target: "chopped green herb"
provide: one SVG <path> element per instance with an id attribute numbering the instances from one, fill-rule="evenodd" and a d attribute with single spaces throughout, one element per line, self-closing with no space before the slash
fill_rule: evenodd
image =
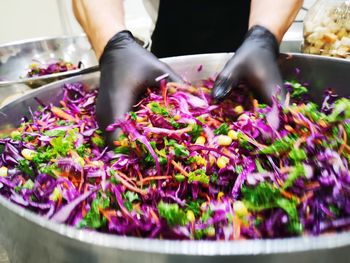
<path id="1" fill-rule="evenodd" d="M 258 172 L 258 173 L 262 173 L 266 171 L 265 170 L 262 166 L 258 159 L 255 159 L 256 168 Z"/>
<path id="2" fill-rule="evenodd" d="M 26 175 L 30 176 L 32 179 L 34 176 L 34 172 L 31 166 L 30 167 L 30 163 L 29 161 L 25 159 L 22 159 L 18 161 L 19 163 L 17 167 L 20 170 Z"/>
<path id="3" fill-rule="evenodd" d="M 287 136 L 279 140 L 274 141 L 271 145 L 266 147 L 266 148 L 260 150 L 260 153 L 265 154 L 273 154 L 278 155 L 282 153 L 286 152 L 293 148 L 293 146 L 296 140 L 295 138 L 290 136 Z"/>
<path id="4" fill-rule="evenodd" d="M 169 116 L 169 114 L 168 110 L 164 107 L 160 106 L 161 105 L 157 102 L 151 102 L 148 106 L 153 113 L 167 117 Z"/>
<path id="5" fill-rule="evenodd" d="M 217 173 L 213 173 L 210 178 L 210 180 L 212 183 L 216 183 L 216 182 L 218 179 L 218 174 Z"/>
<path id="6" fill-rule="evenodd" d="M 125 146 L 118 146 L 120 147 L 116 147 L 114 150 L 115 153 L 118 154 L 129 154 L 130 150 L 129 147 Z"/>
<path id="7" fill-rule="evenodd" d="M 181 174 L 177 174 L 176 173 L 175 178 L 178 182 L 183 182 L 185 180 L 185 176 Z"/>
<path id="8" fill-rule="evenodd" d="M 292 160 L 296 163 L 303 161 L 307 159 L 307 157 L 306 153 L 304 149 L 297 148 L 293 148 L 290 152 L 288 156 Z"/>
<path id="9" fill-rule="evenodd" d="M 300 164 L 300 163 L 296 165 L 288 175 L 288 177 L 284 184 L 283 185 L 283 189 L 285 189 L 291 186 L 292 186 L 296 179 L 297 179 L 301 176 L 304 176 L 305 174 L 305 172 L 303 164 Z"/>
<path id="10" fill-rule="evenodd" d="M 229 131 L 229 127 L 228 124 L 224 123 L 222 123 L 218 128 L 214 130 L 214 134 L 217 135 L 227 135 Z"/>
<path id="11" fill-rule="evenodd" d="M 342 121 L 350 118 L 350 100 L 346 98 L 341 98 L 335 102 L 334 108 L 332 112 L 328 117 L 327 115 L 327 119 L 329 122 L 333 122 Z"/>
<path id="12" fill-rule="evenodd" d="M 192 136 L 192 142 L 195 142 L 197 139 L 201 134 L 203 130 L 204 129 L 200 126 L 196 124 L 191 124 L 192 128 L 193 129 L 189 132 L 187 133 Z"/>
<path id="13" fill-rule="evenodd" d="M 132 120 L 137 120 L 137 116 L 138 117 L 136 113 L 132 111 L 131 113 L 130 111 L 130 116 Z"/>
<path id="14" fill-rule="evenodd" d="M 135 201 L 140 200 L 137 194 L 133 192 L 129 191 L 127 191 L 124 195 L 124 196 L 126 199 L 126 201 L 124 203 L 125 207 L 129 210 L 127 211 L 132 211 L 133 208 L 132 203 Z"/>
<path id="15" fill-rule="evenodd" d="M 194 214 L 196 217 L 200 215 L 201 211 L 200 208 L 200 204 L 204 201 L 200 199 L 198 199 L 194 201 L 188 201 L 186 205 L 187 206 L 187 210 L 191 210 Z"/>
<path id="16" fill-rule="evenodd" d="M 92 201 L 90 210 L 80 222 L 79 226 L 82 228 L 88 227 L 90 228 L 97 229 L 106 225 L 107 221 L 105 217 L 100 214 L 100 209 L 105 209 L 109 207 L 110 203 L 110 201 L 109 197 L 103 198 L 100 193 L 96 198 Z"/>
<path id="17" fill-rule="evenodd" d="M 171 119 L 170 117 L 169 122 L 175 129 L 178 129 L 182 126 L 180 124 L 176 122 L 172 117 Z"/>
<path id="18" fill-rule="evenodd" d="M 178 204 L 172 204 L 164 203 L 162 200 L 158 205 L 158 210 L 160 217 L 164 218 L 170 226 L 181 225 L 186 225 L 188 222 L 187 216 L 185 212 L 180 208 Z"/>
<path id="19" fill-rule="evenodd" d="M 189 156 L 189 152 L 185 146 L 179 144 L 174 140 L 170 140 L 167 144 L 168 146 L 172 146 L 174 148 L 175 156 L 178 157 L 185 157 Z"/>
<path id="20" fill-rule="evenodd" d="M 236 165 L 235 167 L 235 171 L 238 175 L 242 173 L 243 171 L 244 170 L 242 165 Z"/>
<path id="21" fill-rule="evenodd" d="M 94 135 L 91 139 L 92 143 L 98 147 L 104 147 L 105 144 L 103 139 L 102 137 L 98 135 Z"/>
<path id="22" fill-rule="evenodd" d="M 290 81 L 292 82 L 287 82 L 287 84 L 290 84 L 293 89 L 292 94 L 291 92 L 291 97 L 294 98 L 299 98 L 308 91 L 306 87 L 303 86 L 299 83 L 295 81 Z"/>
<path id="23" fill-rule="evenodd" d="M 195 181 L 204 184 L 209 184 L 209 177 L 205 172 L 203 169 L 198 169 L 194 171 L 189 173 L 188 182 L 191 183 Z"/>
<path id="24" fill-rule="evenodd" d="M 32 190 L 34 186 L 34 182 L 30 179 L 29 178 L 23 186 L 23 188 L 25 188 L 31 190 Z"/>
<path id="25" fill-rule="evenodd" d="M 208 209 L 202 214 L 201 218 L 202 222 L 207 222 L 211 217 L 213 212 L 211 208 L 209 206 Z"/>
<path id="26" fill-rule="evenodd" d="M 269 209 L 277 208 L 281 208 L 288 214 L 289 220 L 289 229 L 294 233 L 300 233 L 302 225 L 299 220 L 297 209 L 297 204 L 296 200 L 290 200 L 284 197 L 283 196 L 278 188 L 273 185 L 269 183 L 264 182 L 257 185 L 253 188 L 249 188 L 244 186 L 242 189 L 243 201 L 245 205 L 249 210 L 257 212 Z"/>
<path id="27" fill-rule="evenodd" d="M 52 130 L 46 131 L 45 130 L 44 135 L 52 137 L 62 137 L 66 135 L 66 131 L 65 130 L 61 130 L 57 129 L 56 130 Z"/>

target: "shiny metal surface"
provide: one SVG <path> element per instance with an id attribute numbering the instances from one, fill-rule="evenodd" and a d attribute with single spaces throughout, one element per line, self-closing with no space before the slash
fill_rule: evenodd
<path id="1" fill-rule="evenodd" d="M 0 45 L 0 87 L 16 83 L 22 83 L 32 87 L 37 87 L 50 82 L 70 76 L 80 74 L 86 72 L 97 71 L 98 62 L 93 51 L 89 41 L 85 35 L 81 35 L 77 36 L 65 36 L 53 38 L 45 38 L 23 41 Z M 42 76 L 27 78 L 26 74 L 29 67 L 33 62 L 39 62 L 45 64 L 55 62 L 60 59 L 78 65 L 80 61 L 83 66 L 79 69 Z M 149 44 L 136 38 L 137 42 L 144 47 L 147 48 Z"/>
<path id="2" fill-rule="evenodd" d="M 80 71 L 80 69 L 77 70 L 30 78 L 25 77 L 29 67 L 33 62 L 37 62 L 45 64 L 61 59 L 72 63 L 77 66 L 80 61 L 83 63 L 83 69 L 98 65 L 96 58 L 89 42 L 85 35 L 80 36 L 37 39 L 11 43 L 0 46 L 0 86 L 3 86 L 16 83 L 23 83 L 31 87 L 36 87 L 61 78 L 69 76 Z"/>
<path id="3" fill-rule="evenodd" d="M 242 263 L 255 262 L 263 263 L 268 262 L 319 262 L 349 262 L 350 254 L 350 233 L 346 232 L 315 237 L 303 237 L 269 240 L 209 241 L 184 241 L 154 240 L 119 236 L 79 230 L 49 221 L 22 208 L 0 197 L 0 244 L 5 247 L 12 263 L 19 262 L 37 263 L 60 262 L 175 262 L 203 263 L 208 262 L 238 262 Z M 295 78 L 294 69 L 299 66 L 302 71 L 299 77 L 303 80 L 309 80 L 313 85 L 312 93 L 314 98 L 320 98 L 323 88 L 332 86 L 344 96 L 350 96 L 350 90 L 347 86 L 350 82 L 350 62 L 329 58 L 301 55 L 294 55 L 281 58 L 282 71 L 286 79 Z M 22 115 L 29 115 L 28 107 L 34 108 L 38 106 L 34 98 L 38 98 L 42 101 L 57 103 L 61 96 L 63 83 L 81 81 L 92 89 L 98 86 L 99 73 L 93 73 L 82 76 L 78 76 L 50 84 L 35 90 L 0 109 L 0 129 L 5 129 L 18 124 Z M 200 80 L 219 72 L 231 54 L 211 54 L 163 59 L 189 80 Z M 198 72 L 198 65 L 203 65 L 203 69 Z"/>

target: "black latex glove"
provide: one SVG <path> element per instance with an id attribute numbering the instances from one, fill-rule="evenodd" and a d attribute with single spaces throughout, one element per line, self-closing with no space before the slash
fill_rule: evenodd
<path id="1" fill-rule="evenodd" d="M 149 87 L 159 86 L 155 79 L 160 76 L 167 73 L 169 74 L 168 81 L 172 81 L 181 82 L 181 80 L 166 64 L 161 62 L 152 54 L 136 43 L 132 34 L 128 31 L 121 31 L 114 36 L 107 44 L 100 59 L 100 66 L 101 76 L 99 93 L 97 98 L 96 115 L 100 129 L 105 133 L 107 141 L 110 145 L 116 138 L 116 132 L 105 132 L 106 127 L 117 119 L 123 117 L 125 113 L 129 111 L 136 102 L 137 98 Z"/>
<path id="2" fill-rule="evenodd" d="M 216 79 L 212 93 L 214 99 L 220 100 L 228 96 L 235 88 L 238 84 L 242 82 L 252 88 L 255 95 L 264 102 L 270 104 L 272 104 L 271 95 L 275 94 L 277 85 L 283 89 L 283 83 L 277 63 L 277 58 L 279 54 L 279 45 L 274 35 L 268 30 L 261 26 L 254 26 L 249 30 L 243 43 L 232 58 L 227 63 Z M 282 97 L 284 97 L 284 92 L 282 89 Z"/>

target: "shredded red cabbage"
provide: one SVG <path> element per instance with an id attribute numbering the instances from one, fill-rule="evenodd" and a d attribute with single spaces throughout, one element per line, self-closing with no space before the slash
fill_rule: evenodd
<path id="1" fill-rule="evenodd" d="M 81 83 L 66 84 L 60 107 L 49 105 L 40 107 L 32 113 L 31 119 L 24 118 L 19 128 L 0 141 L 0 194 L 17 204 L 54 221 L 81 228 L 122 235 L 154 238 L 227 240 L 286 237 L 300 235 L 317 235 L 322 233 L 347 230 L 350 225 L 350 177 L 349 173 L 350 147 L 348 141 L 350 134 L 350 100 L 336 97 L 331 91 L 327 91 L 322 107 L 305 100 L 306 87 L 296 82 L 285 83 L 290 92 L 284 108 L 275 97 L 272 107 L 261 104 L 251 98 L 245 89 L 238 90 L 230 99 L 215 105 L 209 95 L 214 81 L 207 80 L 195 87 L 164 82 L 160 91 L 149 91 L 147 95 L 124 120 L 120 120 L 107 129 L 121 129 L 120 137 L 116 140 L 114 150 L 106 147 L 94 116 L 97 91 L 87 91 Z"/>
<path id="2" fill-rule="evenodd" d="M 75 70 L 79 68 L 81 63 L 77 66 L 70 62 L 66 62 L 66 61 L 61 60 L 56 62 L 45 65 L 43 65 L 36 63 L 31 64 L 27 73 L 26 77 L 28 77 L 28 78 L 41 76 L 48 75 L 56 73 L 64 72 L 72 70 Z"/>

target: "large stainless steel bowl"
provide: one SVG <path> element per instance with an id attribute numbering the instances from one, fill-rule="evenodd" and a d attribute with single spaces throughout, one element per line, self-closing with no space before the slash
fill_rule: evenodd
<path id="1" fill-rule="evenodd" d="M 211 241 L 183 241 L 155 240 L 111 235 L 76 229 L 49 221 L 18 206 L 0 196 L 0 242 L 6 249 L 12 263 L 17 262 L 39 263 L 58 262 L 187 262 L 195 263 L 214 262 L 318 262 L 350 262 L 350 233 L 346 232 L 335 234 L 329 234 L 316 237 L 303 237 L 269 240 Z M 350 82 L 350 63 L 342 60 L 304 55 L 285 56 L 281 59 L 282 71 L 285 77 L 290 79 L 295 77 L 294 72 L 295 67 L 299 67 L 301 71 L 299 78 L 303 81 L 309 81 L 313 87 L 311 91 L 315 99 L 319 100 L 325 87 L 332 87 L 344 96 L 350 96 L 350 90 L 348 86 Z M 74 77 L 44 86 L 7 105 L 0 110 L 0 128 L 4 129 L 18 124 L 22 115 L 28 115 L 28 107 L 34 108 L 38 106 L 35 97 L 45 102 L 57 103 L 62 94 L 62 85 L 66 82 L 82 82 L 88 85 L 91 90 L 98 86 L 99 74 L 94 73 L 87 75 Z M 192 80 L 198 80 L 210 76 L 219 71 L 230 56 L 229 54 L 213 54 L 170 58 L 164 60 L 181 74 Z M 203 70 L 197 71 L 198 65 L 203 65 Z"/>

